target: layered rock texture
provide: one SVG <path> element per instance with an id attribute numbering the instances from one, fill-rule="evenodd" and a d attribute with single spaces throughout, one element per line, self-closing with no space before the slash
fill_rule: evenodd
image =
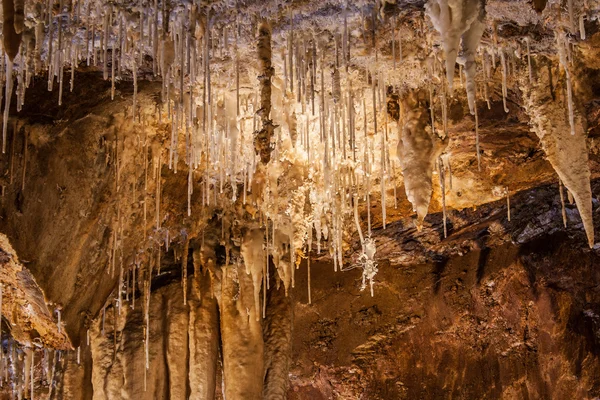
<path id="1" fill-rule="evenodd" d="M 600 5 L 597 1 L 529 2 L 436 0 L 428 3 L 385 0 L 350 2 L 336 0 L 314 1 L 21 1 L 4 0 L 2 35 L 3 132 L 0 159 L 0 399 L 291 399 L 600 399 L 600 256 L 598 244 L 600 173 Z"/>

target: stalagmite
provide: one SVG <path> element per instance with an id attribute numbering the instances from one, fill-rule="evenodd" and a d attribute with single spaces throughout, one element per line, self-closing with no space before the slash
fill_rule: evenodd
<path id="1" fill-rule="evenodd" d="M 292 327 L 294 318 L 293 313 L 292 299 L 291 296 L 286 296 L 284 292 L 281 288 L 276 288 L 269 290 L 267 301 L 267 314 L 265 318 L 263 326 L 264 348 L 264 380 L 262 398 L 266 400 L 285 399 L 288 392 L 290 377 L 290 369 L 292 365 Z"/>
<path id="2" fill-rule="evenodd" d="M 403 108 L 406 112 L 398 146 L 398 155 L 402 171 L 407 196 L 417 214 L 415 224 L 418 230 L 422 229 L 424 219 L 427 213 L 432 193 L 432 173 L 437 161 L 447 144 L 448 138 L 442 139 L 436 134 L 432 132 L 429 120 L 429 110 L 426 91 L 411 91 L 403 100 Z"/>
<path id="3" fill-rule="evenodd" d="M 199 249 L 194 251 L 194 265 L 195 271 L 194 279 L 197 284 L 197 293 L 190 299 L 189 328 L 189 375 L 190 389 L 189 398 L 193 400 L 212 400 L 215 396 L 217 372 L 217 365 L 219 358 L 219 322 L 217 300 L 211 293 L 211 272 L 213 260 L 204 252 Z M 202 274 L 200 267 L 204 270 Z"/>
<path id="4" fill-rule="evenodd" d="M 188 352 L 190 348 L 189 337 L 190 316 L 191 310 L 182 300 L 182 293 L 180 292 L 176 294 L 169 293 L 163 301 L 164 313 L 164 328 L 163 332 L 165 345 L 166 370 L 168 377 L 168 398 L 173 399 L 184 399 L 188 398 L 188 394 L 192 383 L 189 378 L 190 363 L 188 359 Z"/>
<path id="5" fill-rule="evenodd" d="M 241 270 L 241 266 L 230 265 L 222 267 L 221 297 L 219 302 L 224 382 L 224 398 L 246 400 L 258 399 L 262 397 L 264 374 L 264 348 L 262 324 L 258 321 L 260 317 L 260 309 L 256 309 L 252 294 L 254 290 L 252 277 Z M 259 265 L 261 272 L 263 265 Z"/>
<path id="6" fill-rule="evenodd" d="M 23 355 L 22 376 L 23 374 L 22 381 L 22 385 L 19 389 L 22 393 L 19 393 L 19 398 L 22 398 L 22 395 L 25 395 L 29 389 L 30 385 L 30 376 L 31 378 L 30 372 L 32 363 L 32 359 L 33 349 L 29 348 L 26 348 Z M 33 393 L 30 393 L 30 396 L 33 396 Z"/>
<path id="7" fill-rule="evenodd" d="M 30 385 L 29 390 L 29 400 L 34 400 L 34 385 L 35 383 L 34 376 L 35 358 L 34 360 L 35 355 L 35 351 L 32 350 L 30 355 L 29 382 Z"/>
<path id="8" fill-rule="evenodd" d="M 251 275 L 254 289 L 255 310 L 261 310 L 260 303 L 260 294 L 263 277 L 263 267 L 266 261 L 265 260 L 266 254 L 264 248 L 264 235 L 262 231 L 257 229 L 254 229 L 247 232 L 241 246 L 240 252 L 244 261 L 246 272 L 246 274 Z M 260 314 L 256 311 L 256 321 L 260 321 Z"/>

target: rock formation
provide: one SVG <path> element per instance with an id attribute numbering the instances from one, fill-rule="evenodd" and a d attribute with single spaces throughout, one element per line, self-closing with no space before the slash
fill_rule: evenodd
<path id="1" fill-rule="evenodd" d="M 30 1 L 3 1 L 1 67 L 3 131 L 0 158 L 0 397 L 10 399 L 435 399 L 439 398 L 572 399 L 600 397 L 600 293 L 596 266 L 600 261 L 594 233 L 598 218 L 600 110 L 600 35 L 598 2 L 529 2 L 432 0 L 426 4 L 394 0 L 372 2 L 228 1 Z"/>

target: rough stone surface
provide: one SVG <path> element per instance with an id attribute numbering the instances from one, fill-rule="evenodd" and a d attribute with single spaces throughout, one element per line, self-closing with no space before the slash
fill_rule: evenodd
<path id="1" fill-rule="evenodd" d="M 575 145 L 560 153 L 568 128 L 562 77 L 553 40 L 565 13 L 561 2 L 487 1 L 486 28 L 478 63 L 485 57 L 489 71 L 477 70 L 477 115 L 482 170 L 477 169 L 475 124 L 458 71 L 440 71 L 444 56 L 421 1 L 349 2 L 349 76 L 339 59 L 345 0 L 279 2 L 240 0 L 239 54 L 220 50 L 221 38 L 232 34 L 238 10 L 227 1 L 210 2 L 213 13 L 212 79 L 216 130 L 228 132 L 229 151 L 261 128 L 253 125 L 260 60 L 256 53 L 256 21 L 268 21 L 270 55 L 263 61 L 270 109 L 256 147 L 265 162 L 245 185 L 227 177 L 205 177 L 206 161 L 191 173 L 184 159 L 188 137 L 168 120 L 190 106 L 190 94 L 177 92 L 190 77 L 174 74 L 168 88 L 154 74 L 149 54 L 141 56 L 134 94 L 129 55 L 114 88 L 102 75 L 102 67 L 76 67 L 74 91 L 63 90 L 61 107 L 56 89 L 49 93 L 45 74 L 32 77 L 21 112 L 17 112 L 15 94 L 9 110 L 7 152 L 0 157 L 0 281 L 4 284 L 1 377 L 14 385 L 1 388 L 0 398 L 32 398 L 27 380 L 33 370 L 33 398 L 66 399 L 316 399 L 592 399 L 600 397 L 600 258 L 593 234 L 600 222 L 600 83 L 598 1 L 573 2 L 578 14 L 584 6 L 587 40 L 570 31 L 574 93 L 580 130 Z M 374 297 L 362 290 L 361 245 L 354 220 L 331 221 L 331 211 L 312 203 L 309 180 L 350 172 L 354 161 L 310 170 L 296 151 L 307 139 L 297 99 L 299 81 L 294 94 L 285 92 L 282 74 L 292 20 L 298 52 L 317 46 L 327 85 L 313 93 L 332 106 L 323 125 L 343 135 L 333 122 L 345 90 L 351 82 L 357 113 L 363 105 L 369 114 L 354 121 L 371 148 L 359 155 L 379 160 L 388 154 L 390 163 L 382 186 L 380 165 L 374 165 L 369 207 L 362 197 L 356 211 L 364 232 L 369 216 L 379 272 L 374 279 Z M 419 131 L 428 133 L 432 109 L 435 132 L 444 132 L 442 113 L 447 114 L 447 137 L 441 147 L 424 140 L 426 162 L 410 183 L 396 146 L 409 131 L 400 106 L 409 94 L 435 87 L 434 108 L 419 107 Z M 175 36 L 159 38 L 165 54 L 158 63 L 163 75 L 178 62 L 181 40 Z M 420 204 L 428 204 L 417 231 L 409 193 L 415 182 L 425 188 Z M 557 172 L 578 204 L 565 204 L 566 228 L 563 224 Z M 203 38 L 206 20 L 192 3 L 193 37 Z M 256 232 L 255 257 L 244 257 L 242 239 L 247 232 Z M 531 39 L 531 64 L 540 83 L 529 85 L 524 37 Z M 239 65 L 243 118 L 235 114 L 235 67 Z M 447 169 L 444 195 L 435 165 L 442 146 Z M 443 100 L 440 80 L 447 72 L 454 81 L 454 97 Z M 402 40 L 402 60 L 392 61 L 392 33 Z M 499 50 L 508 65 L 506 97 L 503 105 L 502 72 Z M 35 12 L 27 17 L 24 37 L 30 45 Z M 308 250 L 304 241 L 314 221 L 317 234 Z M 447 206 L 447 238 L 443 237 L 442 196 Z M 334 187 L 338 200 L 328 206 L 352 208 Z M 372 97 L 395 102 L 378 111 Z M 306 257 L 311 258 L 311 305 Z M 55 308 L 61 308 L 61 333 L 57 330 Z M 180 27 L 165 18 L 160 29 Z M 534 119 L 541 111 L 550 117 L 542 124 Z M 68 16 L 51 9 L 55 22 Z M 195 130 L 203 126 L 199 118 L 190 118 Z M 342 241 L 335 255 L 331 243 Z M 213 136 L 204 145 L 217 146 Z M 260 255 L 271 250 L 271 260 Z"/>

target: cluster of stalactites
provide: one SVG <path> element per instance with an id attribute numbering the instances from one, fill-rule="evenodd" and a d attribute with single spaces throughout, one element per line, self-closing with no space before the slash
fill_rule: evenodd
<path id="1" fill-rule="evenodd" d="M 344 234 L 355 205 L 363 201 L 366 206 L 367 237 L 371 235 L 371 192 L 380 189 L 384 227 L 389 199 L 387 189 L 396 172 L 397 164 L 389 149 L 398 139 L 393 133 L 398 126 L 395 121 L 388 121 L 387 105 L 388 73 L 374 64 L 368 70 L 369 84 L 363 88 L 352 68 L 347 20 L 348 10 L 344 9 L 344 33 L 332 49 L 328 43 L 322 44 L 309 35 L 290 33 L 282 76 L 275 76 L 270 25 L 262 21 L 257 28 L 257 61 L 241 68 L 237 48 L 239 27 L 218 33 L 214 29 L 212 11 L 191 6 L 170 9 L 167 2 L 154 1 L 148 9 L 125 10 L 116 4 L 104 8 L 93 2 L 83 0 L 58 10 L 36 6 L 26 45 L 20 43 L 21 59 L 15 61 L 20 89 L 30 82 L 24 76 L 47 72 L 49 89 L 59 83 L 59 103 L 62 93 L 65 67 L 71 65 L 71 91 L 74 84 L 76 66 L 82 62 L 102 68 L 104 79 L 111 79 L 111 96 L 115 95 L 115 83 L 129 71 L 133 72 L 133 107 L 127 111 L 136 123 L 141 123 L 140 109 L 145 104 L 138 94 L 138 76 L 151 59 L 153 74 L 162 78 L 162 104 L 156 116 L 160 122 L 170 122 L 170 140 L 167 145 L 168 157 L 159 149 L 151 149 L 156 179 L 156 230 L 164 233 L 160 209 L 161 171 L 164 164 L 176 172 L 184 164 L 188 169 L 188 215 L 193 215 L 192 198 L 195 182 L 201 181 L 202 206 L 223 206 L 228 196 L 232 202 L 255 203 L 266 202 L 260 211 L 271 218 L 275 232 L 292 219 L 298 228 L 270 241 L 287 242 L 285 261 L 294 267 L 306 252 L 321 251 L 324 239 L 337 270 L 347 268 L 344 251 Z M 232 80 L 211 86 L 211 80 L 224 78 L 224 72 L 210 66 L 217 54 L 236 63 L 235 93 Z M 239 90 L 240 70 L 259 71 L 258 90 Z M 255 178 L 270 179 L 256 175 L 259 155 L 260 163 L 273 163 L 271 188 L 257 184 Z M 258 192 L 289 183 L 276 199 Z M 285 183 L 290 164 L 303 171 Z M 286 266 L 283 281 L 293 284 L 293 268 Z M 4 29 L 25 30 L 17 17 Z M 368 267 L 367 279 L 372 280 L 376 268 Z M 144 145 L 147 161 L 149 137 Z M 369 247 L 369 258 L 376 253 Z M 330 62 L 335 52 L 335 63 Z"/>
<path id="2" fill-rule="evenodd" d="M 442 44 L 446 59 L 446 74 L 450 93 L 452 95 L 455 66 L 459 53 L 459 46 L 461 51 L 460 58 L 461 63 L 466 66 L 467 88 L 470 111 L 474 114 L 474 103 L 475 91 L 474 82 L 476 69 L 475 64 L 475 55 L 482 35 L 485 28 L 484 18 L 485 14 L 483 2 L 479 0 L 430 0 L 426 6 L 426 11 L 430 18 L 434 27 L 441 34 Z"/>
<path id="3" fill-rule="evenodd" d="M 48 385 L 50 394 L 52 391 L 52 387 L 55 382 L 55 374 L 57 367 L 57 360 L 60 362 L 61 352 L 48 349 L 43 350 L 21 346 L 13 338 L 8 338 L 3 346 L 2 355 L 0 358 L 0 387 L 8 387 L 7 391 L 10 393 L 11 398 L 21 399 L 26 398 L 34 399 L 35 388 L 44 385 Z M 6 346 L 6 352 L 3 351 Z"/>

